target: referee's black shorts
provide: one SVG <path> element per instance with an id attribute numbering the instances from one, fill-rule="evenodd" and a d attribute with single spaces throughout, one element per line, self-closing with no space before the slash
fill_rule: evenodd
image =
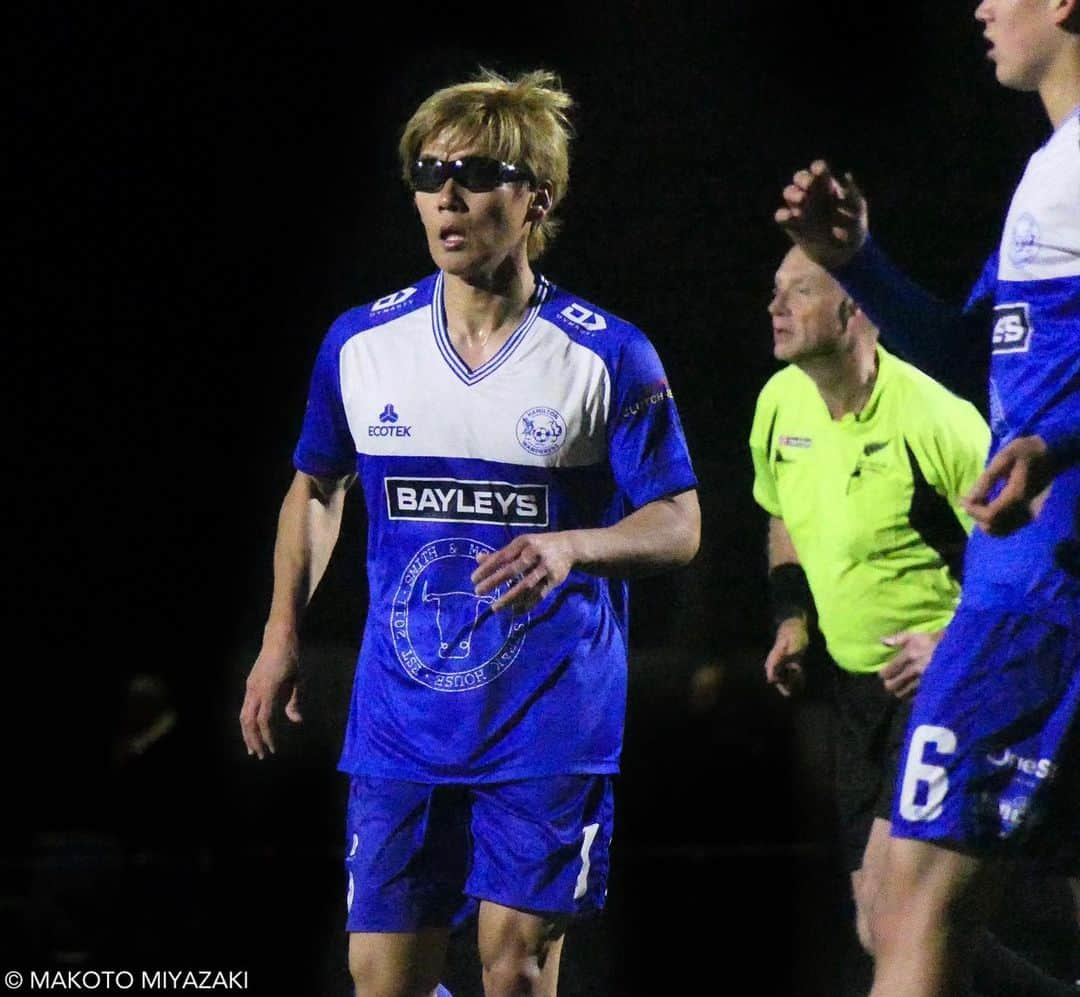
<path id="1" fill-rule="evenodd" d="M 911 698 L 901 701 L 887 691 L 876 673 L 857 675 L 833 665 L 833 720 L 834 766 L 838 817 L 840 822 L 844 859 L 849 872 L 859 869 L 874 818 L 890 819 L 899 758 L 911 709 Z"/>

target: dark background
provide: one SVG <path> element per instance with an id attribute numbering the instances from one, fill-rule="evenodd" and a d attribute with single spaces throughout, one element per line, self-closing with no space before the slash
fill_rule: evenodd
<path id="1" fill-rule="evenodd" d="M 14 95 L 8 317 L 11 466 L 6 793 L 1 947 L 6 965 L 159 966 L 249 969 L 253 993 L 344 993 L 340 853 L 342 779 L 333 772 L 363 607 L 363 511 L 350 508 L 342 541 L 306 625 L 307 724 L 285 735 L 280 757 L 260 765 L 245 758 L 235 719 L 269 599 L 271 545 L 315 350 L 337 313 L 411 283 L 431 268 L 396 162 L 397 131 L 426 94 L 486 66 L 508 73 L 539 66 L 555 69 L 580 105 L 564 231 L 541 264 L 545 275 L 643 327 L 664 357 L 702 482 L 704 550 L 686 572 L 636 585 L 630 706 L 609 916 L 568 945 L 564 993 L 671 993 L 749 969 L 759 994 L 827 993 L 843 959 L 849 913 L 830 847 L 826 725 L 816 701 L 794 708 L 765 691 L 759 672 L 767 641 L 762 514 L 752 502 L 746 441 L 757 391 L 774 368 L 765 305 L 785 240 L 770 220 L 787 177 L 818 154 L 856 173 L 871 202 L 874 233 L 909 271 L 943 296 L 961 298 L 991 248 L 1027 155 L 1050 131 L 1037 99 L 997 88 L 969 6 L 917 0 L 895 7 L 825 0 L 816 4 L 392 5 L 370 20 L 322 5 L 275 12 L 262 5 L 114 4 L 108 12 L 41 2 L 9 14 Z M 176 728 L 141 759 L 120 760 L 117 740 L 138 725 L 128 683 L 145 672 L 165 684 L 152 708 L 178 717 Z M 713 664 L 711 695 L 692 695 L 692 675 Z M 461 980 L 474 970 L 464 941 L 454 951 Z"/>

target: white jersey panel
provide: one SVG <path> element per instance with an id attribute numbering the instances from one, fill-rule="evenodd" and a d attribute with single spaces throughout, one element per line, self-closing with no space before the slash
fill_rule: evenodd
<path id="1" fill-rule="evenodd" d="M 1007 217 L 1002 241 L 998 275 L 1000 280 L 1013 281 L 1041 280 L 1080 275 L 1080 107 L 1062 124 L 1048 142 L 1032 156 L 1015 194 Z"/>
<path id="2" fill-rule="evenodd" d="M 466 383 L 432 344 L 434 333 L 428 308 L 410 313 L 350 339 L 339 354 L 342 401 L 357 453 L 367 456 L 478 458 L 510 464 L 543 467 L 585 467 L 607 460 L 607 422 L 612 394 L 609 372 L 600 356 L 571 340 L 567 334 L 543 318 L 537 318 L 514 350 L 513 358 L 475 383 Z"/>

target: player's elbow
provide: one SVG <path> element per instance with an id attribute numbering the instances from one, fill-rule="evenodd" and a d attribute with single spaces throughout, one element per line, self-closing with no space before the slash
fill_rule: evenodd
<path id="1" fill-rule="evenodd" d="M 681 567 L 691 562 L 700 549 L 701 529 L 701 519 L 700 508 L 696 491 L 692 490 L 675 496 L 672 501 L 672 507 L 676 510 L 675 523 L 672 531 L 670 553 L 672 567 Z"/>

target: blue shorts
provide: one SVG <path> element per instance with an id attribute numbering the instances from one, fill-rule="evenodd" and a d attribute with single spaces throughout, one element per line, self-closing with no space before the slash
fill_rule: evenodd
<path id="1" fill-rule="evenodd" d="M 892 815 L 892 833 L 895 837 L 927 840 L 968 854 L 1025 856 L 1051 868 L 1075 872 L 1080 854 L 1080 621 L 1071 626 L 1044 621 L 1025 614 L 966 608 L 962 603 L 923 677 L 914 704 L 905 742 Z"/>
<path id="2" fill-rule="evenodd" d="M 609 775 L 566 775 L 488 784 L 425 784 L 360 776 L 351 778 L 346 831 L 347 925 L 348 932 L 412 932 L 422 927 L 455 927 L 476 910 L 480 899 L 539 914 L 573 916 L 601 909 L 605 900 L 613 822 L 613 782 Z"/>

